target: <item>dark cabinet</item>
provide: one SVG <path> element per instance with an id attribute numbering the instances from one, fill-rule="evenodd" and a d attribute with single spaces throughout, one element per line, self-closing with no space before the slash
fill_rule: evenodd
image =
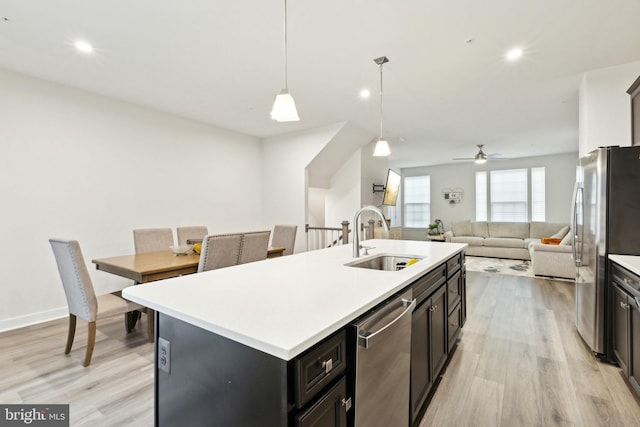
<path id="1" fill-rule="evenodd" d="M 447 361 L 448 349 L 448 339 L 447 330 L 448 316 L 445 291 L 443 286 L 431 297 L 431 307 L 429 308 L 430 316 L 430 325 L 429 334 L 430 350 L 431 370 L 432 378 L 435 378 L 441 371 Z"/>
<path id="2" fill-rule="evenodd" d="M 346 427 L 347 423 L 347 408 L 349 404 L 346 398 L 346 381 L 343 376 L 336 384 L 316 401 L 312 406 L 298 414 L 295 418 L 295 427 Z"/>
<path id="3" fill-rule="evenodd" d="M 343 374 L 346 367 L 346 344 L 345 331 L 341 332 L 294 359 L 294 379 L 295 403 L 297 407 L 301 407 L 305 404 L 335 378 Z"/>
<path id="4" fill-rule="evenodd" d="M 450 353 L 453 352 L 456 343 L 461 334 L 462 320 L 461 318 L 462 314 L 462 308 L 461 303 L 458 303 L 451 311 L 448 316 L 447 335 L 448 333 L 448 350 Z"/>
<path id="5" fill-rule="evenodd" d="M 452 277 L 447 278 L 448 302 L 448 309 L 450 313 L 454 309 L 456 305 L 460 303 L 462 290 L 461 281 L 462 275 L 460 269 Z"/>
<path id="6" fill-rule="evenodd" d="M 461 298 L 460 327 L 463 327 L 466 322 L 467 315 L 466 292 L 466 267 L 463 265 L 461 269 Z"/>
<path id="7" fill-rule="evenodd" d="M 614 294 L 613 301 L 613 352 L 616 359 L 626 376 L 628 376 L 628 361 L 629 353 L 628 340 L 629 336 L 628 332 L 629 326 L 629 311 L 630 307 L 626 292 L 618 286 L 613 285 L 613 290 Z"/>
<path id="8" fill-rule="evenodd" d="M 636 393 L 640 396 L 640 306 L 637 298 L 630 298 L 629 303 L 629 328 L 628 332 L 629 340 L 629 355 L 628 374 L 629 380 Z"/>
<path id="9" fill-rule="evenodd" d="M 466 277 L 464 265 L 464 251 L 455 255 L 423 277 L 415 282 L 412 286 L 417 305 L 412 317 L 410 411 L 412 424 L 416 423 L 426 408 L 427 402 L 443 371 L 459 337 L 466 313 Z"/>
<path id="10" fill-rule="evenodd" d="M 347 395 L 347 389 L 345 373 L 346 369 L 346 334 L 343 330 L 318 344 L 293 360 L 294 376 L 293 384 L 295 408 L 293 412 L 296 427 L 345 427 L 347 423 L 347 412 L 351 407 L 351 400 Z"/>
<path id="11" fill-rule="evenodd" d="M 414 311 L 412 319 L 411 381 L 411 418 L 412 422 L 417 418 L 428 395 L 437 377 L 447 360 L 448 348 L 447 342 L 448 338 L 446 328 L 448 319 L 446 301 L 446 284 L 442 284 L 430 297 L 422 302 Z"/>
<path id="12" fill-rule="evenodd" d="M 613 293 L 612 301 L 613 325 L 613 352 L 616 360 L 636 393 L 640 396 L 640 277 L 613 262 L 610 266 L 611 276 L 611 286 Z"/>

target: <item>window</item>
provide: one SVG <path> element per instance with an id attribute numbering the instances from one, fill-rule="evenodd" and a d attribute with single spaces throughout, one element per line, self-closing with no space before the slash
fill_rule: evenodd
<path id="1" fill-rule="evenodd" d="M 531 221 L 545 221 L 545 167 L 539 167 L 537 168 L 531 168 Z"/>
<path id="2" fill-rule="evenodd" d="M 486 170 L 481 172 L 476 172 L 476 221 L 487 221 L 487 174 Z"/>
<path id="3" fill-rule="evenodd" d="M 405 227 L 411 227 L 428 228 L 430 221 L 430 176 L 416 176 L 412 177 L 405 177 L 403 185 L 404 199 L 404 223 Z"/>
<path id="4" fill-rule="evenodd" d="M 528 197 L 527 184 L 527 169 L 514 169 L 512 170 L 490 171 L 490 199 L 491 221 L 504 221 L 523 222 L 527 221 L 527 201 Z"/>
<path id="5" fill-rule="evenodd" d="M 476 172 L 476 221 L 486 221 L 489 217 L 491 221 L 519 222 L 532 221 L 545 221 L 545 167 L 531 168 L 530 172 L 526 169 L 496 170 L 485 172 Z"/>

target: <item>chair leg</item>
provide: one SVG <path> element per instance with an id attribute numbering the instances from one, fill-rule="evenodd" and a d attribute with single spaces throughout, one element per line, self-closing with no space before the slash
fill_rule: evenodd
<path id="1" fill-rule="evenodd" d="M 90 363 L 94 347 L 96 335 L 96 322 L 94 321 L 92 322 L 88 322 L 88 338 L 86 354 L 84 364 L 85 367 L 89 365 Z"/>
<path id="2" fill-rule="evenodd" d="M 155 319 L 154 310 L 149 308 L 146 308 L 148 327 L 148 338 L 150 342 L 154 342 L 154 327 Z"/>
<path id="3" fill-rule="evenodd" d="M 69 354 L 71 350 L 75 334 L 76 326 L 76 316 L 72 314 L 69 314 L 68 335 L 65 351 L 65 354 Z"/>
<path id="4" fill-rule="evenodd" d="M 127 333 L 130 333 L 133 329 L 135 325 L 136 321 L 134 318 L 135 314 L 135 312 L 127 312 L 124 314 L 125 318 L 125 328 Z"/>

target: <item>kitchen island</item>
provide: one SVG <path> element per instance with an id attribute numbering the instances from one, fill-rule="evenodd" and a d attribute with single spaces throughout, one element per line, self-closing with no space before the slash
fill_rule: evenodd
<path id="1" fill-rule="evenodd" d="M 308 252 L 130 287 L 123 290 L 124 297 L 154 309 L 157 314 L 156 343 L 156 425 L 162 425 L 180 421 L 192 425 L 206 422 L 210 425 L 274 425 L 305 424 L 293 420 L 294 414 L 305 408 L 320 404 L 315 393 L 319 384 L 324 396 L 340 385 L 338 377 L 347 370 L 348 358 L 344 343 L 345 327 L 441 265 L 446 276 L 447 261 L 464 252 L 464 244 L 388 240 L 367 240 L 366 245 L 375 247 L 366 258 L 382 254 L 403 255 L 421 260 L 399 271 L 383 271 L 345 266 L 353 260 L 350 245 Z M 323 361 L 326 366 L 304 366 L 306 357 L 322 350 L 334 355 Z M 309 377 L 308 390 L 300 390 L 291 383 Z M 352 404 L 340 393 L 345 409 Z M 315 373 L 316 368 L 321 369 L 326 375 Z"/>

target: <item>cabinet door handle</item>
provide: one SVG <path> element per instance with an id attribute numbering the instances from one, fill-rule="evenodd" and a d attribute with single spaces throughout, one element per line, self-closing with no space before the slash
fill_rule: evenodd
<path id="1" fill-rule="evenodd" d="M 341 405 L 345 408 L 345 412 L 349 411 L 351 409 L 352 403 L 351 398 L 342 398 L 341 401 Z"/>
<path id="2" fill-rule="evenodd" d="M 332 360 L 330 357 L 330 359 L 323 361 L 321 365 L 325 372 L 325 373 L 329 373 L 332 369 Z"/>
<path id="3" fill-rule="evenodd" d="M 620 306 L 624 309 L 628 309 L 629 308 L 629 304 L 622 302 L 620 302 Z"/>

